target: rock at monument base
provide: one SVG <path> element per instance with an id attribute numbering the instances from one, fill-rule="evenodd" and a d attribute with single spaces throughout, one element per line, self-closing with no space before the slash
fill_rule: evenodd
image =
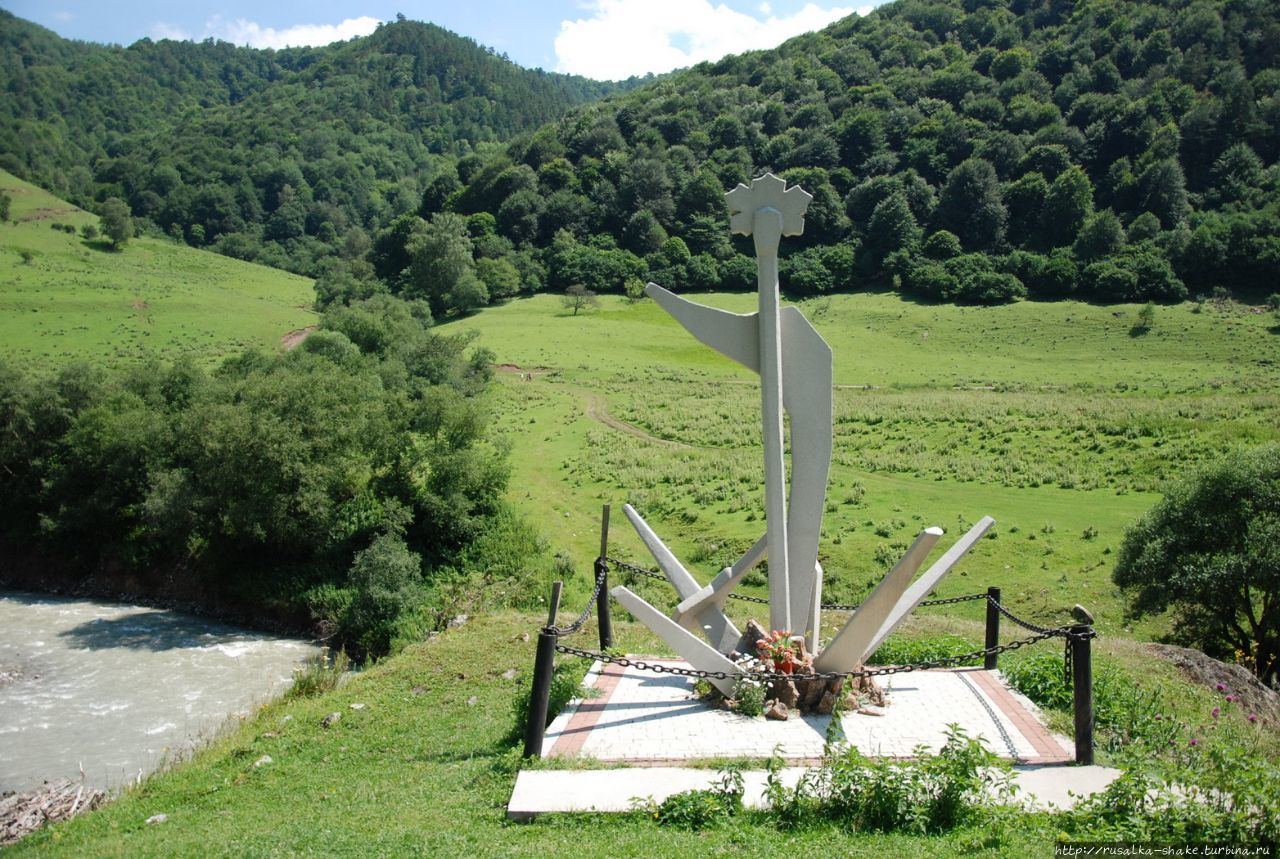
<path id="1" fill-rule="evenodd" d="M 878 707 L 885 707 L 888 702 L 884 690 L 876 681 L 874 677 L 853 677 L 851 681 L 849 692 L 850 703 L 855 703 L 860 699 L 864 699 L 868 702 Z M 861 669 L 862 665 L 857 667 Z"/>
<path id="2" fill-rule="evenodd" d="M 775 701 L 772 705 L 767 708 L 764 714 L 766 719 L 784 721 L 789 719 L 790 711 L 787 705 L 780 701 Z"/>
<path id="3" fill-rule="evenodd" d="M 817 706 L 828 686 L 828 681 L 822 678 L 808 677 L 801 675 L 796 675 L 792 681 L 798 692 L 798 707 L 804 712 L 813 712 Z"/>
<path id="4" fill-rule="evenodd" d="M 799 705 L 799 696 L 796 685 L 791 679 L 780 678 L 771 681 L 769 689 L 769 697 L 783 704 L 789 709 L 796 709 Z"/>
<path id="5" fill-rule="evenodd" d="M 819 702 L 814 711 L 817 715 L 829 715 L 833 712 L 837 700 L 837 696 L 827 689 L 823 694 Z"/>
<path id="6" fill-rule="evenodd" d="M 744 631 L 734 650 L 741 655 L 758 658 L 757 642 L 762 639 L 767 639 L 770 635 L 756 620 L 752 619 L 747 621 Z"/>

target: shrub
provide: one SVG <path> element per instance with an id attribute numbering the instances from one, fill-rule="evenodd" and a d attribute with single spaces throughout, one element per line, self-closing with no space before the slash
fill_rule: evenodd
<path id="1" fill-rule="evenodd" d="M 736 770 L 722 770 L 720 783 L 711 789 L 685 791 L 670 796 L 660 804 L 654 815 L 660 825 L 673 826 L 685 829 L 698 830 L 709 828 L 727 821 L 742 809 L 742 799 L 744 791 L 742 773 Z"/>
<path id="2" fill-rule="evenodd" d="M 546 724 L 550 723 L 574 697 L 590 697 L 596 690 L 589 690 L 581 686 L 581 673 L 568 663 L 560 663 L 554 667 L 551 682 Z M 530 682 L 522 686 L 513 703 L 513 724 L 507 741 L 516 741 L 523 738 L 528 721 L 532 686 Z"/>
<path id="3" fill-rule="evenodd" d="M 285 694 L 286 699 L 313 697 L 334 690 L 350 667 L 350 660 L 345 651 L 332 652 L 325 648 L 320 654 L 307 661 L 302 667 L 295 669 L 292 684 Z"/>
<path id="4" fill-rule="evenodd" d="M 944 634 L 921 639 L 908 639 L 897 636 L 891 636 L 868 658 L 868 664 L 883 665 L 909 665 L 953 656 L 980 649 L 980 645 L 954 634 Z M 968 665 L 980 664 L 980 659 L 975 658 L 959 664 Z"/>
<path id="5" fill-rule="evenodd" d="M 760 716 L 763 712 L 767 694 L 765 687 L 760 681 L 744 677 L 739 679 L 735 685 L 733 694 L 734 710 L 742 715 L 749 717 Z"/>
<path id="6" fill-rule="evenodd" d="M 767 788 L 772 811 L 784 824 L 793 826 L 805 822 L 835 823 L 854 830 L 887 832 L 900 831 L 920 835 L 941 832 L 977 823 L 1007 801 L 1012 792 L 1009 765 L 985 746 L 981 739 L 970 737 L 957 725 L 949 725 L 943 749 L 933 755 L 924 747 L 916 748 L 917 759 L 906 762 L 866 758 L 854 748 L 837 752 L 829 750 L 822 768 L 788 791 L 776 778 L 782 762 L 772 760 Z"/>
<path id="7" fill-rule="evenodd" d="M 1126 533 L 1112 578 L 1125 593 L 1134 616 L 1173 612 L 1175 638 L 1219 658 L 1230 658 L 1237 650 L 1250 655 L 1258 677 L 1269 684 L 1280 678 L 1280 616 L 1257 609 L 1280 600 L 1280 446 L 1271 445 L 1249 453 L 1233 455 L 1173 485 L 1162 500 Z"/>

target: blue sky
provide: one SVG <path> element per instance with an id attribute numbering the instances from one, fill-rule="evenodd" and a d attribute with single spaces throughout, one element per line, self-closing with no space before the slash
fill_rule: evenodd
<path id="1" fill-rule="evenodd" d="M 657 73 L 744 50 L 771 47 L 798 33 L 816 29 L 853 12 L 864 14 L 885 0 L 548 0 L 363 0 L 320 0 L 266 3 L 235 0 L 187 5 L 158 0 L 10 0 L 4 8 L 70 38 L 127 45 L 143 37 L 203 39 L 209 37 L 260 47 L 326 43 L 368 33 L 381 21 L 391 21 L 399 12 L 409 18 L 433 22 L 503 52 L 522 65 L 609 79 L 648 72 Z"/>

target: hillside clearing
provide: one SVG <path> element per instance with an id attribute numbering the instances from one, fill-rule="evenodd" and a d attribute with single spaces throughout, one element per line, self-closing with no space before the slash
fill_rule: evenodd
<path id="1" fill-rule="evenodd" d="M 0 224 L 0 336 L 4 356 L 16 362 L 58 367 L 77 360 L 113 365 L 154 357 L 190 356 L 202 364 L 213 364 L 227 354 L 249 348 L 278 349 L 284 333 L 314 324 L 312 280 L 155 238 L 132 238 L 121 251 L 111 251 L 105 242 L 52 228 L 55 222 L 76 228 L 99 223 L 96 216 L 69 205 L 1 170 L 0 191 L 12 196 L 11 222 Z"/>

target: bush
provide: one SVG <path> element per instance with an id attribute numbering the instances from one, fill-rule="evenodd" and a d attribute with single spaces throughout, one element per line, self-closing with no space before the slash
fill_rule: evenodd
<path id="1" fill-rule="evenodd" d="M 956 634 L 945 634 L 922 639 L 909 639 L 891 635 L 868 659 L 868 664 L 881 665 L 906 665 L 935 660 L 981 649 L 981 646 Z M 959 664 L 966 665 L 976 665 L 982 661 L 976 658 Z"/>
<path id="2" fill-rule="evenodd" d="M 766 788 L 773 814 L 785 825 L 794 826 L 804 823 L 835 824 L 851 830 L 885 832 L 899 831 L 917 835 L 937 833 L 980 822 L 1012 795 L 1010 767 L 978 738 L 969 737 L 958 725 L 949 725 L 943 749 L 932 755 L 924 746 L 916 749 L 916 759 L 907 762 L 866 758 L 854 748 L 838 752 L 829 750 L 821 769 L 804 778 L 790 791 L 780 784 L 781 761 L 775 758 L 770 764 L 770 773 Z"/>
<path id="3" fill-rule="evenodd" d="M 595 692 L 581 686 L 582 676 L 580 666 L 572 668 L 570 663 L 561 663 L 554 666 L 551 683 L 546 723 L 549 725 L 568 703 L 576 697 L 589 697 Z M 508 741 L 518 741 L 523 738 L 527 726 L 532 688 L 531 682 L 522 685 L 513 702 L 513 724 L 508 736 Z"/>
<path id="4" fill-rule="evenodd" d="M 421 557 L 410 550 L 398 533 L 384 533 L 375 538 L 369 547 L 355 555 L 349 573 L 349 585 L 356 593 L 342 619 L 341 630 L 344 638 L 355 643 L 366 652 L 387 653 L 396 628 L 397 619 L 421 601 Z"/>
<path id="5" fill-rule="evenodd" d="M 318 655 L 310 659 L 301 667 L 294 670 L 293 683 L 284 695 L 288 699 L 312 697 L 334 690 L 350 667 L 350 660 L 345 651 L 331 652 L 326 648 Z"/>
<path id="6" fill-rule="evenodd" d="M 1230 659 L 1238 652 L 1246 655 L 1259 679 L 1273 685 L 1280 677 L 1280 615 L 1258 611 L 1258 606 L 1277 604 L 1280 592 L 1280 446 L 1272 445 L 1248 453 L 1231 455 L 1172 486 L 1162 500 L 1125 534 L 1112 579 L 1123 590 L 1135 617 L 1172 611 L 1174 619 L 1173 637 L 1218 658 Z"/>
<path id="7" fill-rule="evenodd" d="M 709 789 L 685 791 L 668 797 L 656 810 L 655 816 L 659 824 L 693 830 L 707 829 L 725 822 L 742 810 L 744 787 L 742 773 L 735 769 L 722 770 L 719 784 Z"/>

